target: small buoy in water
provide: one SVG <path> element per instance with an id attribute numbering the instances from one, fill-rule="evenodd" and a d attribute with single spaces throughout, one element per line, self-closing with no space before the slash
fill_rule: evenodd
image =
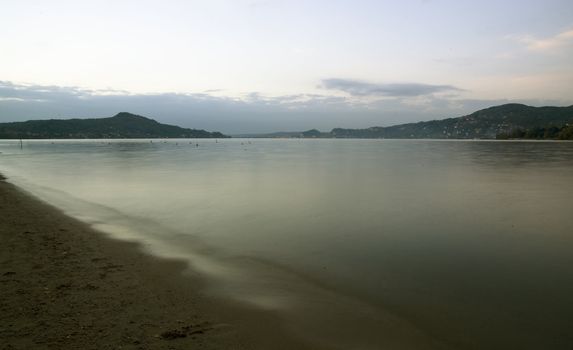
<path id="1" fill-rule="evenodd" d="M 199 144 L 197 142 L 196 147 L 199 147 Z"/>

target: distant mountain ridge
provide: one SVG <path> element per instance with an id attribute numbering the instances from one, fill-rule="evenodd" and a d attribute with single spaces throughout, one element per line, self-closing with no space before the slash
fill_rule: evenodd
<path id="1" fill-rule="evenodd" d="M 125 112 L 121 112 L 112 117 L 91 119 L 72 119 L 62 120 L 58 119 L 42 120 L 32 120 L 24 122 L 0 123 L 0 139 L 71 139 L 102 138 L 224 138 L 229 137 L 219 132 L 210 132 L 203 130 L 183 128 L 177 126 L 162 124 L 152 119 Z"/>
<path id="2" fill-rule="evenodd" d="M 573 126 L 567 129 L 567 125 L 573 125 L 573 106 L 565 107 L 534 107 L 521 104 L 506 104 L 483 109 L 462 117 L 403 124 L 386 127 L 373 127 L 362 129 L 335 128 L 328 132 L 321 132 L 315 129 L 302 132 L 297 132 L 266 134 L 267 137 L 333 138 L 399 138 L 434 139 L 469 139 L 522 138 L 566 138 L 572 131 Z"/>
<path id="3" fill-rule="evenodd" d="M 506 104 L 480 110 L 466 116 L 383 127 L 378 126 L 362 129 L 335 128 L 328 132 L 321 132 L 315 129 L 301 132 L 282 132 L 253 135 L 241 135 L 251 137 L 308 138 L 406 138 L 429 139 L 506 139 L 511 138 L 546 139 L 573 139 L 573 106 L 565 107 L 534 107 L 521 104 Z M 221 138 L 230 137 L 218 132 L 209 132 L 204 130 L 190 129 L 160 123 L 152 119 L 126 112 L 122 112 L 110 118 L 89 119 L 45 120 L 34 120 L 23 122 L 0 123 L 0 139 L 55 139 L 78 138 Z"/>

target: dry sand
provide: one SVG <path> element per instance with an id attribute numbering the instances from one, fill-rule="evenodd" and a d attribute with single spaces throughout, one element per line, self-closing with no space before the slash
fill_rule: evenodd
<path id="1" fill-rule="evenodd" d="M 271 314 L 247 309 L 229 302 L 214 299 L 201 294 L 201 276 L 183 276 L 182 272 L 189 268 L 183 262 L 158 259 L 144 254 L 137 244 L 112 240 L 82 223 L 65 215 L 58 210 L 0 179 L 0 349 L 303 349 L 308 347 L 283 332 L 278 318 Z"/>

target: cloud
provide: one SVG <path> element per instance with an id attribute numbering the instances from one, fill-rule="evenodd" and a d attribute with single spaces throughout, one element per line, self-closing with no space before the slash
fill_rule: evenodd
<path id="1" fill-rule="evenodd" d="M 350 96 L 339 96 L 323 94 L 297 94 L 277 96 L 268 96 L 258 93 L 246 94 L 242 99 L 199 93 L 172 93 L 138 94 L 108 89 L 104 90 L 92 90 L 75 87 L 69 87 L 22 84 L 0 81 L 0 122 L 19 121 L 34 119 L 65 118 L 110 117 L 121 111 L 126 111 L 152 118 L 164 123 L 209 130 L 215 130 L 230 134 L 261 133 L 289 130 L 307 130 L 311 129 L 330 130 L 335 127 L 354 128 L 364 128 L 374 126 L 382 126 L 465 115 L 479 109 L 507 102 L 518 102 L 535 105 L 560 104 L 546 101 L 523 101 L 464 100 L 445 94 L 430 94 L 396 98 L 361 99 Z"/>
<path id="2" fill-rule="evenodd" d="M 551 37 L 545 38 L 538 38 L 530 35 L 516 36 L 509 36 L 508 38 L 516 40 L 521 43 L 525 45 L 528 50 L 539 52 L 547 52 L 554 51 L 567 46 L 573 44 L 573 27 L 567 30 L 557 34 Z"/>
<path id="3" fill-rule="evenodd" d="M 348 113 L 353 108 L 347 97 L 313 94 L 300 94 L 276 96 L 266 96 L 257 92 L 247 94 L 242 98 L 233 98 L 225 96 L 216 96 L 205 92 L 195 93 L 159 93 L 137 94 L 109 89 L 101 90 L 93 90 L 76 87 L 69 87 L 14 83 L 0 80 L 0 122 L 19 121 L 34 119 L 105 117 L 112 116 L 120 111 L 127 111 L 156 119 L 161 122 L 188 127 L 222 131 L 229 133 L 262 132 L 297 129 L 303 130 L 334 125 L 341 125 L 340 121 L 353 118 L 358 119 L 368 114 L 370 119 L 374 117 L 374 113 L 352 114 Z"/>
<path id="4" fill-rule="evenodd" d="M 331 78 L 322 80 L 322 87 L 326 89 L 342 91 L 354 96 L 377 96 L 400 97 L 413 97 L 433 94 L 443 92 L 462 91 L 462 89 L 449 85 L 435 85 L 416 83 L 394 83 L 378 84 L 346 79 Z"/>
<path id="5" fill-rule="evenodd" d="M 235 98 L 212 95 L 211 93 L 223 91 L 219 89 L 208 90 L 198 93 L 159 93 L 135 94 L 122 90 L 105 89 L 95 90 L 73 87 L 52 86 L 28 84 L 17 84 L 6 81 L 0 81 L 0 98 L 6 100 L 30 101 L 52 103 L 88 103 L 98 101 L 113 102 L 111 101 L 134 102 L 149 101 L 176 104 L 214 103 L 220 105 L 227 105 L 233 107 L 262 105 L 275 107 L 296 105 L 300 107 L 308 105 L 345 103 L 347 98 L 327 95 L 311 94 L 297 94 L 277 96 L 266 96 L 258 92 L 251 92 L 246 94 L 241 98 Z"/>

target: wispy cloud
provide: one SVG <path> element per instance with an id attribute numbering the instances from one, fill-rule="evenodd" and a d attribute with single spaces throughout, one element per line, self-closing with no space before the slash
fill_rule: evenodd
<path id="1" fill-rule="evenodd" d="M 573 28 L 571 28 L 553 36 L 544 38 L 540 38 L 530 35 L 512 36 L 508 36 L 509 39 L 513 39 L 525 45 L 528 50 L 539 52 L 549 52 L 557 50 L 568 46 L 573 45 Z"/>
<path id="2" fill-rule="evenodd" d="M 416 83 L 387 83 L 379 84 L 347 79 L 331 78 L 322 80 L 322 87 L 326 89 L 342 91 L 354 96 L 377 96 L 400 97 L 414 97 L 443 92 L 463 91 L 461 89 L 451 85 L 435 85 Z"/>

